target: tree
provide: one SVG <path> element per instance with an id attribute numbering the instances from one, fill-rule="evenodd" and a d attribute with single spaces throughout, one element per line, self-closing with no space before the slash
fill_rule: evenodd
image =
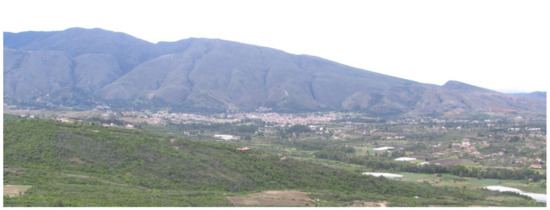
<path id="1" fill-rule="evenodd" d="M 509 142 L 517 142 L 521 140 L 522 139 L 518 136 L 514 136 L 510 138 Z"/>

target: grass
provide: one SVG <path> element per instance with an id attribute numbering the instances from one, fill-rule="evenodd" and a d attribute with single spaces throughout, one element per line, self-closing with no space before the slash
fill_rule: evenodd
<path id="1" fill-rule="evenodd" d="M 528 182 L 524 180 L 509 180 L 489 179 L 463 178 L 454 175 L 448 174 L 444 174 L 440 177 L 435 176 L 431 174 L 411 173 L 401 172 L 395 172 L 396 174 L 400 174 L 405 176 L 400 181 L 411 182 L 418 182 L 421 178 L 436 186 L 441 186 L 456 187 L 460 188 L 465 187 L 469 189 L 480 189 L 487 186 L 494 185 L 498 185 L 515 188 L 519 189 L 525 192 L 546 194 L 546 188 L 539 183 Z"/>
<path id="2" fill-rule="evenodd" d="M 478 183 L 482 185 L 488 185 L 486 186 L 493 185 L 497 185 L 502 184 L 500 183 L 504 180 L 492 179 L 473 179 L 469 182 Z"/>
<path id="3" fill-rule="evenodd" d="M 502 180 L 502 183 L 498 185 L 500 185 L 519 189 L 525 192 L 536 193 L 546 194 L 547 190 L 546 187 L 545 187 L 538 183 L 528 182 L 527 182 L 523 180 Z"/>

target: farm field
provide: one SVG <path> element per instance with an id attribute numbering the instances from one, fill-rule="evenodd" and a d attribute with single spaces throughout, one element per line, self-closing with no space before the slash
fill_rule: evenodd
<path id="1" fill-rule="evenodd" d="M 26 191 L 33 186 L 27 185 L 6 185 L 6 183 L 3 187 L 3 195 L 8 197 L 12 197 L 23 196 L 25 192 Z"/>
<path id="2" fill-rule="evenodd" d="M 233 205 L 238 206 L 270 206 L 291 207 L 295 207 L 314 206 L 312 199 L 308 197 L 307 193 L 298 191 L 265 191 L 263 192 L 255 193 L 244 196 L 227 196 L 227 198 Z"/>

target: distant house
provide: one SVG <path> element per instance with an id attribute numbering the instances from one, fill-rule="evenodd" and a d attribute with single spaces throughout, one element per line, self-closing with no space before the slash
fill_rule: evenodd
<path id="1" fill-rule="evenodd" d="M 247 151 L 251 149 L 248 147 L 240 147 L 236 149 L 239 151 Z"/>
<path id="2" fill-rule="evenodd" d="M 392 150 L 395 148 L 393 147 L 378 147 L 380 148 L 375 148 L 372 150 L 377 151 L 381 151 Z"/>
<path id="3" fill-rule="evenodd" d="M 428 162 L 420 162 L 422 163 L 418 163 L 417 165 L 422 166 L 426 165 L 430 165 L 430 163 Z"/>
<path id="4" fill-rule="evenodd" d="M 365 175 L 369 175 L 377 177 L 384 177 L 392 179 L 397 178 L 401 178 L 405 177 L 403 175 L 387 173 L 383 173 L 369 172 L 365 172 L 361 174 Z"/>
<path id="5" fill-rule="evenodd" d="M 285 155 L 284 157 L 280 158 L 281 161 L 287 160 L 287 157 Z"/>
<path id="6" fill-rule="evenodd" d="M 401 157 L 394 160 L 397 161 L 412 161 L 417 159 L 413 157 Z"/>
<path id="7" fill-rule="evenodd" d="M 75 121 L 74 120 L 65 118 L 60 118 L 56 117 L 55 120 L 58 121 L 66 123 L 70 123 Z"/>
<path id="8" fill-rule="evenodd" d="M 542 165 L 540 164 L 532 164 L 531 163 L 530 168 L 541 169 L 542 167 Z"/>
<path id="9" fill-rule="evenodd" d="M 230 140 L 239 139 L 231 135 L 214 135 L 214 137 L 222 139 L 222 140 L 226 140 L 226 141 Z"/>

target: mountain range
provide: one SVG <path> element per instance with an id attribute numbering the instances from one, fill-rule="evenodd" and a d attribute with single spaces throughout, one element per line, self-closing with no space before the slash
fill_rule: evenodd
<path id="1" fill-rule="evenodd" d="M 450 81 L 441 86 L 426 84 L 351 67 L 315 56 L 290 54 L 280 50 L 217 39 L 191 38 L 173 42 L 161 42 L 154 44 L 126 34 L 98 29 L 71 28 L 63 31 L 4 33 L 4 103 L 21 107 L 67 107 L 81 109 L 88 109 L 106 105 L 112 108 L 127 109 L 166 109 L 176 112 L 241 112 L 261 109 L 282 112 L 341 111 L 356 111 L 379 115 L 414 113 L 421 114 L 471 111 L 478 112 L 501 110 L 508 111 L 528 111 L 546 114 L 546 94 L 527 95 L 510 95 L 455 81 Z"/>

